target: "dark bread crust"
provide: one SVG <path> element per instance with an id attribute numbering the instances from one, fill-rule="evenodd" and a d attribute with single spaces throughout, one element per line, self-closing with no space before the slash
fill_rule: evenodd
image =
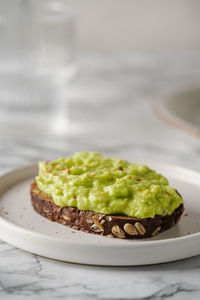
<path id="1" fill-rule="evenodd" d="M 146 218 L 142 219 L 118 215 L 105 215 L 91 211 L 83 210 L 73 207 L 61 207 L 56 205 L 51 198 L 38 189 L 36 182 L 33 182 L 31 186 L 31 199 L 33 207 L 36 212 L 54 222 L 60 223 L 74 229 L 90 233 L 107 236 L 130 239 L 138 239 L 151 237 L 155 235 L 159 232 L 163 232 L 178 222 L 184 210 L 184 206 L 183 203 L 170 215 L 163 216 L 157 215 L 153 218 Z M 136 234 L 128 234 L 130 227 L 136 231 Z M 128 225 L 129 230 L 124 230 L 124 225 L 128 223 L 133 225 Z"/>

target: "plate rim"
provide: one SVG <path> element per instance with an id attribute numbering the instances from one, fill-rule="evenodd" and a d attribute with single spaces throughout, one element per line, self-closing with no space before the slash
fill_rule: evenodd
<path id="1" fill-rule="evenodd" d="M 174 237 L 166 239 L 160 240 L 151 240 L 147 239 L 139 241 L 131 240 L 131 245 L 134 247 L 139 247 L 143 246 L 144 247 L 171 244 L 175 242 L 181 242 L 195 239 L 200 237 L 200 231 L 192 234 L 179 237 Z M 48 239 L 50 241 L 54 241 L 56 240 L 63 243 L 67 242 L 69 239 L 65 239 L 57 237 L 51 236 L 29 229 L 27 229 L 8 220 L 4 217 L 0 215 L 0 224 L 4 224 L 6 226 L 19 232 L 19 231 L 27 235 L 31 235 L 35 237 Z M 200 180 L 200 174 L 198 171 L 184 167 L 173 164 L 158 161 L 148 160 L 143 160 L 149 162 L 149 164 L 154 164 L 159 166 L 163 166 L 168 169 L 175 169 L 181 171 L 188 172 L 194 176 L 198 176 Z M 36 162 L 31 164 L 27 164 L 23 166 L 14 169 L 0 176 L 0 182 L 7 177 L 11 176 L 15 173 L 21 172 L 32 169 L 37 167 Z M 87 245 L 88 247 L 88 242 L 83 240 L 82 241 L 70 239 L 70 242 L 77 245 L 81 243 L 81 246 Z M 122 243 L 116 245 L 120 248 L 125 248 L 130 247 L 130 240 L 129 243 Z M 111 244 L 105 244 L 104 245 L 100 244 L 93 244 L 93 247 L 111 247 Z M 0 193 L 0 198 L 5 192 Z M 24 181 L 19 179 L 18 183 L 19 182 Z M 12 187 L 13 183 L 9 186 Z"/>
<path id="2" fill-rule="evenodd" d="M 169 88 L 160 94 L 154 102 L 153 104 L 154 110 L 159 119 L 163 122 L 175 128 L 197 137 L 200 137 L 200 126 L 196 126 L 178 117 L 167 109 L 166 107 L 166 103 L 170 98 L 176 94 L 181 93 L 179 92 L 190 91 L 196 89 L 200 90 L 200 83 L 198 82 L 196 83 L 179 85 L 173 88 Z"/>

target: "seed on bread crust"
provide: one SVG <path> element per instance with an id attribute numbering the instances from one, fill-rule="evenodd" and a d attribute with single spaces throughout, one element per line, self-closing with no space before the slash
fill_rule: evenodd
<path id="1" fill-rule="evenodd" d="M 106 215 L 98 215 L 98 221 L 100 222 L 105 216 Z"/>
<path id="2" fill-rule="evenodd" d="M 140 222 L 137 222 L 134 224 L 137 230 L 140 235 L 144 235 L 146 231 L 144 227 Z"/>
<path id="3" fill-rule="evenodd" d="M 129 235 L 138 235 L 138 232 L 136 228 L 133 224 L 129 223 L 126 223 L 123 228 L 125 232 Z"/>
<path id="4" fill-rule="evenodd" d="M 114 236 L 111 232 L 111 234 L 108 234 L 107 237 L 112 238 L 114 238 Z"/>
<path id="5" fill-rule="evenodd" d="M 101 233 L 102 231 L 102 230 L 98 228 L 96 224 L 93 224 L 90 228 L 91 230 L 97 233 Z"/>
<path id="6" fill-rule="evenodd" d="M 99 222 L 95 216 L 93 216 L 92 219 L 93 221 L 100 230 L 103 231 L 103 227 L 101 223 Z"/>
<path id="7" fill-rule="evenodd" d="M 125 232 L 117 225 L 116 225 L 112 227 L 112 230 L 111 230 L 114 235 L 119 238 L 124 239 L 125 237 Z"/>
<path id="8" fill-rule="evenodd" d="M 158 234 L 161 228 L 161 226 L 157 227 L 154 231 L 153 230 L 152 237 Z"/>
<path id="9" fill-rule="evenodd" d="M 111 222 L 112 221 L 112 217 L 111 216 L 107 216 L 106 218 L 108 222 Z"/>
<path id="10" fill-rule="evenodd" d="M 93 224 L 93 223 L 92 219 L 88 218 L 87 220 L 86 218 L 86 222 L 89 224 Z"/>
<path id="11" fill-rule="evenodd" d="M 71 222 L 71 217 L 69 216 L 63 215 L 62 218 L 67 221 Z"/>

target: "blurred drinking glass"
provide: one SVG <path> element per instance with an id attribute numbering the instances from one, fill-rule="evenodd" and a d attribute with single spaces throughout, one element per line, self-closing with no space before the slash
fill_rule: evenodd
<path id="1" fill-rule="evenodd" d="M 67 117 L 65 93 L 67 84 L 74 74 L 76 69 L 74 62 L 74 23 L 73 18 L 67 9 L 65 1 L 59 0 L 0 0 L 0 134 L 6 136 L 34 136 L 50 134 L 61 134 L 65 133 L 67 125 Z"/>

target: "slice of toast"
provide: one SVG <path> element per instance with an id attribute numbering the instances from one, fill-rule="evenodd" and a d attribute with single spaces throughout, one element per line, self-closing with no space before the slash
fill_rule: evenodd
<path id="1" fill-rule="evenodd" d="M 54 203 L 52 198 L 40 191 L 35 181 L 31 184 L 31 199 L 34 209 L 41 215 L 51 221 L 63 224 L 72 228 L 90 233 L 112 237 L 130 239 L 138 239 L 151 237 L 171 227 L 178 222 L 184 210 L 184 206 L 182 202 L 176 210 L 170 215 L 163 216 L 157 215 L 153 218 L 146 218 L 142 219 L 119 215 L 106 215 L 86 210 L 81 210 L 75 207 L 64 207 L 58 206 Z"/>
<path id="2" fill-rule="evenodd" d="M 119 215 L 106 215 L 86 210 L 81 210 L 75 207 L 62 207 L 58 206 L 54 203 L 52 198 L 40 191 L 35 181 L 31 184 L 31 198 L 32 204 L 36 212 L 52 221 L 68 226 L 74 229 L 86 232 L 110 237 L 130 239 L 135 239 L 148 238 L 166 230 L 178 222 L 184 210 L 183 202 L 171 215 L 160 216 L 162 215 L 157 215 L 153 218 L 143 218 L 143 219 Z"/>

